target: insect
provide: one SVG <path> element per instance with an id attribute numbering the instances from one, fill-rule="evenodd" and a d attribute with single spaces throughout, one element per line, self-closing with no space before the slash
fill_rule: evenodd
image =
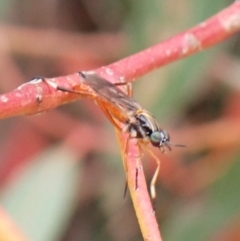
<path id="1" fill-rule="evenodd" d="M 157 167 L 152 178 L 150 186 L 150 192 L 153 200 L 156 196 L 155 186 L 160 167 L 160 161 L 156 155 L 148 148 L 148 144 L 158 148 L 163 152 L 167 149 L 171 150 L 171 146 L 176 146 L 183 147 L 183 145 L 174 144 L 170 142 L 170 137 L 168 133 L 160 128 L 157 122 L 153 116 L 132 98 L 129 91 L 129 95 L 125 94 L 121 89 L 116 86 L 121 85 L 125 85 L 128 83 L 121 83 L 113 84 L 91 72 L 79 72 L 79 75 L 82 77 L 83 81 L 81 85 L 73 87 L 71 90 L 57 85 L 53 82 L 42 79 L 49 85 L 58 90 L 82 95 L 94 100 L 99 106 L 113 125 L 120 131 L 128 134 L 125 150 L 125 154 L 127 156 L 129 140 L 134 138 L 137 139 L 137 144 L 141 153 L 144 147 L 156 161 Z M 136 190 L 138 187 L 137 180 L 138 172 L 138 168 L 136 171 Z"/>

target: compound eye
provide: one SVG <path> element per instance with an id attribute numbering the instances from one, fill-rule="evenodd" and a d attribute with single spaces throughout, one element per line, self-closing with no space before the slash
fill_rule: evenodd
<path id="1" fill-rule="evenodd" d="M 162 136 L 161 132 L 157 131 L 153 132 L 150 136 L 150 140 L 153 146 L 154 146 L 158 147 L 159 145 L 162 141 Z"/>
<path id="2" fill-rule="evenodd" d="M 170 137 L 168 133 L 165 131 L 164 131 L 160 130 L 162 131 L 157 131 L 153 132 L 150 136 L 150 140 L 153 146 L 160 147 L 162 147 L 167 144 L 166 143 L 170 141 Z"/>

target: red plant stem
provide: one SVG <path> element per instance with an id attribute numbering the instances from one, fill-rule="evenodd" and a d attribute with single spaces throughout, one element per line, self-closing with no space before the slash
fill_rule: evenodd
<path id="1" fill-rule="evenodd" d="M 167 40 L 133 55 L 107 66 L 104 66 L 96 71 L 101 76 L 113 81 L 117 79 L 123 79 L 128 82 L 140 77 L 154 69 L 174 61 L 185 57 L 208 48 L 219 43 L 233 35 L 235 33 L 239 31 L 240 27 L 240 1 L 238 0 L 227 8 L 217 14 L 194 27 L 175 36 Z M 113 78 L 110 78 L 112 74 Z"/>
<path id="2" fill-rule="evenodd" d="M 105 66 L 95 70 L 96 73 L 112 82 L 126 81 L 130 81 L 143 75 L 156 68 L 164 65 L 192 54 L 216 44 L 226 39 L 235 33 L 240 30 L 240 2 L 237 1 L 214 16 L 193 28 L 159 44 L 107 66 Z M 53 90 L 43 82 L 30 82 L 9 93 L 0 96 L 0 118 L 4 118 L 19 115 L 35 114 L 78 99 L 80 95 L 76 95 Z M 140 155 L 138 148 L 131 142 L 128 149 L 131 154 L 127 156 L 126 164 L 128 168 L 128 173 L 129 187 L 133 202 L 141 229 L 145 240 L 161 240 L 156 220 L 153 214 L 151 203 L 148 196 L 144 177 L 141 171 L 138 178 L 138 190 L 135 190 L 135 182 L 136 164 Z M 77 85 L 81 85 L 81 77 L 76 73 L 71 75 L 48 79 L 61 86 L 70 88 Z M 122 148 L 120 149 L 124 152 L 124 137 L 120 132 L 118 134 Z"/>
<path id="3" fill-rule="evenodd" d="M 227 8 L 205 21 L 195 27 L 161 43 L 107 66 L 104 66 L 95 70 L 96 73 L 112 82 L 126 81 L 129 82 L 147 73 L 156 68 L 164 65 L 192 54 L 216 44 L 228 38 L 238 31 L 240 30 L 240 1 L 237 1 Z M 9 93 L 0 96 L 0 118 L 5 118 L 18 115 L 34 114 L 51 109 L 63 104 L 79 99 L 79 95 L 74 95 L 61 92 L 57 92 L 52 90 L 43 82 L 35 84 L 28 82 L 23 86 Z M 60 85 L 70 88 L 76 85 L 81 85 L 81 77 L 77 74 L 72 74 L 72 75 L 50 78 L 48 79 Z M 42 97 L 42 101 L 40 104 L 37 100 L 38 96 Z"/>
<path id="4" fill-rule="evenodd" d="M 81 96 L 79 95 L 70 94 L 66 92 L 57 91 L 48 85 L 44 82 L 40 80 L 34 80 L 20 86 L 16 89 L 11 92 L 4 94 L 0 95 L 0 118 L 5 118 L 20 115 L 28 115 L 35 114 L 49 110 L 54 108 L 58 106 L 81 98 Z M 67 88 L 72 88 L 73 86 L 81 84 L 81 79 L 78 73 L 76 73 L 71 75 L 54 78 L 50 78 L 51 82 L 56 82 L 59 86 L 63 86 Z"/>
<path id="5" fill-rule="evenodd" d="M 141 161 L 141 156 L 135 156 L 140 154 L 136 144 L 136 140 L 129 140 L 129 149 L 126 158 L 125 149 L 124 151 L 126 141 L 126 137 L 122 134 L 117 131 L 117 134 L 120 146 L 121 146 L 122 158 L 124 160 L 124 166 L 128 183 L 129 190 L 130 192 L 134 207 L 140 227 L 144 240 L 160 241 L 162 240 L 160 234 L 157 222 L 155 216 L 155 212 L 153 209 L 151 201 L 149 196 L 145 178 Z M 136 170 L 138 167 L 137 186 L 136 190 Z"/>

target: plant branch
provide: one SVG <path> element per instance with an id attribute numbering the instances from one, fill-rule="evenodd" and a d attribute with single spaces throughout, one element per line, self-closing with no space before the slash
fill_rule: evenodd
<path id="1" fill-rule="evenodd" d="M 167 40 L 133 55 L 107 66 L 104 66 L 96 71 L 99 75 L 113 81 L 117 79 L 122 79 L 128 82 L 133 81 L 137 78 L 142 76 L 152 70 L 172 62 L 183 58 L 208 48 L 225 40 L 240 30 L 240 1 L 238 0 L 228 7 L 210 18 L 192 28 L 177 35 Z"/>
<path id="2" fill-rule="evenodd" d="M 93 70 L 102 77 L 112 82 L 116 82 L 123 81 L 130 82 L 154 69 L 192 54 L 205 49 L 222 41 L 228 38 L 240 30 L 240 1 L 236 1 L 231 5 L 229 7 L 191 29 L 177 35 L 161 43 L 109 65 Z M 0 118 L 5 118 L 18 115 L 27 115 L 49 110 L 63 104 L 79 99 L 79 96 L 55 91 L 51 89 L 42 82 L 28 82 L 17 89 L 9 93 L 0 96 L 0 110 L 1 108 Z M 48 79 L 59 85 L 70 88 L 81 84 L 81 77 L 77 74 L 71 74 L 73 75 L 62 76 Z M 40 102 L 36 99 L 42 97 L 42 101 Z"/>
<path id="3" fill-rule="evenodd" d="M 136 140 L 130 140 L 128 144 L 129 144 L 128 153 L 125 153 L 125 145 L 127 137 L 121 133 L 117 131 L 117 135 L 119 142 L 121 148 L 122 160 L 124 160 L 124 166 L 127 180 L 130 193 L 136 214 L 140 227 L 144 240 L 149 240 L 162 241 L 155 215 L 155 211 L 153 210 L 152 203 L 150 199 L 146 182 L 141 161 L 141 154 L 136 144 Z M 137 185 L 137 190 L 136 187 L 136 171 L 138 168 Z"/>

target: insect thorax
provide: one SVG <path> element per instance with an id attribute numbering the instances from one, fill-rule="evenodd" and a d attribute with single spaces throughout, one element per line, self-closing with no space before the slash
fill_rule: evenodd
<path id="1" fill-rule="evenodd" d="M 142 139 L 146 141 L 149 140 L 150 135 L 155 131 L 157 130 L 157 127 L 154 122 L 153 124 L 151 121 L 145 114 L 137 114 L 134 119 L 133 119 L 127 123 L 126 128 L 130 135 L 130 138 L 133 138 Z"/>

